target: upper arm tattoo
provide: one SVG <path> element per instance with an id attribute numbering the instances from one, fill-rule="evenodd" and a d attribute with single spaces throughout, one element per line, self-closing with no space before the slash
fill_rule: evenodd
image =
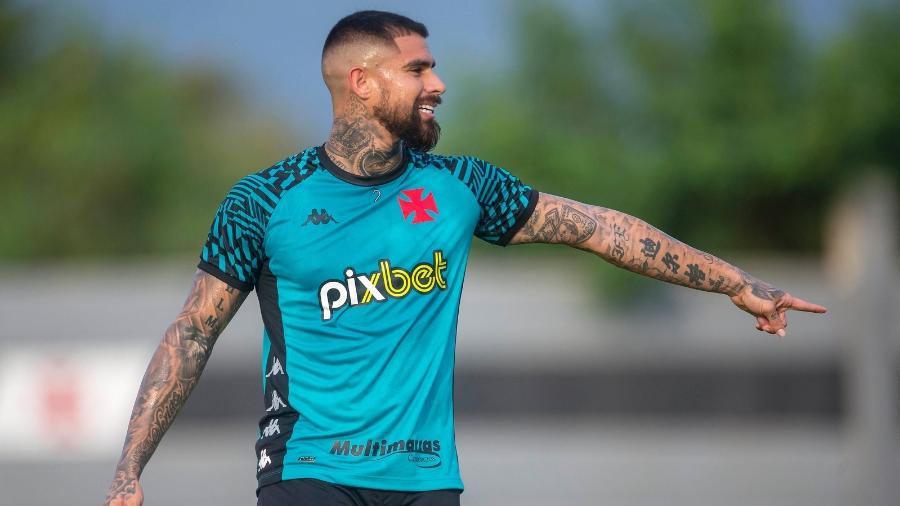
<path id="1" fill-rule="evenodd" d="M 167 330 L 148 366 L 139 390 L 132 413 L 121 458 L 118 465 L 115 479 L 109 491 L 112 495 L 130 486 L 131 479 L 138 476 L 199 379 L 220 333 L 234 315 L 247 295 L 206 273 L 198 270 L 194 278 L 191 290 L 178 317 Z"/>
<path id="2" fill-rule="evenodd" d="M 560 243 L 576 246 L 590 239 L 598 229 L 598 221 L 603 219 L 590 213 L 589 206 L 550 195 L 541 193 L 538 198 L 538 202 L 532 214 L 521 229 L 511 240 L 509 244 L 534 243 Z"/>

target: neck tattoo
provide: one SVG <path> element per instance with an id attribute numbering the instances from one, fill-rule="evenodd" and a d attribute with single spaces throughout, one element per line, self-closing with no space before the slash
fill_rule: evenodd
<path id="1" fill-rule="evenodd" d="M 380 130 L 366 107 L 358 97 L 353 96 L 347 109 L 344 113 L 335 118 L 330 136 L 325 145 L 326 152 L 335 164 L 345 171 L 366 177 L 378 176 L 390 173 L 398 167 L 402 159 L 402 141 L 395 141 L 385 149 L 377 147 L 387 142 L 376 143 Z"/>

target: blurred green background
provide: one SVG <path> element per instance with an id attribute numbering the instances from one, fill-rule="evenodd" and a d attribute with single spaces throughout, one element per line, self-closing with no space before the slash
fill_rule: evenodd
<path id="1" fill-rule="evenodd" d="M 802 35 L 797 17 L 804 12 L 775 1 L 665 1 L 605 2 L 602 8 L 582 4 L 577 17 L 548 3 L 507 4 L 513 60 L 489 70 L 478 67 L 452 85 L 452 105 L 441 112 L 445 135 L 438 152 L 474 154 L 501 164 L 541 190 L 627 211 L 704 250 L 817 253 L 822 249 L 822 220 L 836 193 L 862 170 L 877 168 L 897 175 L 900 159 L 900 7 L 890 2 L 854 2 L 836 27 L 813 37 Z M 145 44 L 109 45 L 84 21 L 74 21 L 62 31 L 36 8 L 0 1 L 0 205 L 0 260 L 13 262 L 154 255 L 197 250 L 218 201 L 237 178 L 322 139 L 298 131 L 246 103 L 229 76 L 212 65 L 183 67 L 164 64 Z"/>

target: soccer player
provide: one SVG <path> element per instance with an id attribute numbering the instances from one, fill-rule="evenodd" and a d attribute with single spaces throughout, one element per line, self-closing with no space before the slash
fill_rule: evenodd
<path id="1" fill-rule="evenodd" d="M 256 288 L 265 329 L 261 362 L 265 411 L 260 421 L 256 452 L 258 505 L 457 505 L 463 486 L 458 469 L 453 420 L 453 367 L 458 306 L 472 234 L 492 244 L 557 243 L 588 251 L 617 266 L 664 281 L 729 296 L 735 305 L 754 316 L 757 329 L 784 337 L 789 309 L 822 313 L 825 308 L 799 299 L 713 256 L 683 244 L 631 215 L 535 191 L 505 170 L 475 157 L 430 155 L 441 133 L 435 115 L 446 87 L 435 72 L 425 26 L 401 15 L 365 10 L 341 19 L 327 36 L 322 55 L 322 74 L 333 99 L 334 123 L 328 140 L 238 181 L 217 209 L 187 301 L 157 348 L 139 390 L 107 505 L 141 504 L 140 474 L 199 378 L 215 342 L 250 290 Z"/>

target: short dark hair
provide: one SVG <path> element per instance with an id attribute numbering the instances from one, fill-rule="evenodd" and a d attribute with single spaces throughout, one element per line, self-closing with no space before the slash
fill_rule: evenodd
<path id="1" fill-rule="evenodd" d="M 393 38 L 413 34 L 418 34 L 424 38 L 428 38 L 428 31 L 424 24 L 415 21 L 405 16 L 389 12 L 372 10 L 365 10 L 356 12 L 339 20 L 331 30 L 326 38 L 323 49 L 323 55 L 332 47 L 345 43 L 367 38 L 376 39 L 393 45 Z"/>

